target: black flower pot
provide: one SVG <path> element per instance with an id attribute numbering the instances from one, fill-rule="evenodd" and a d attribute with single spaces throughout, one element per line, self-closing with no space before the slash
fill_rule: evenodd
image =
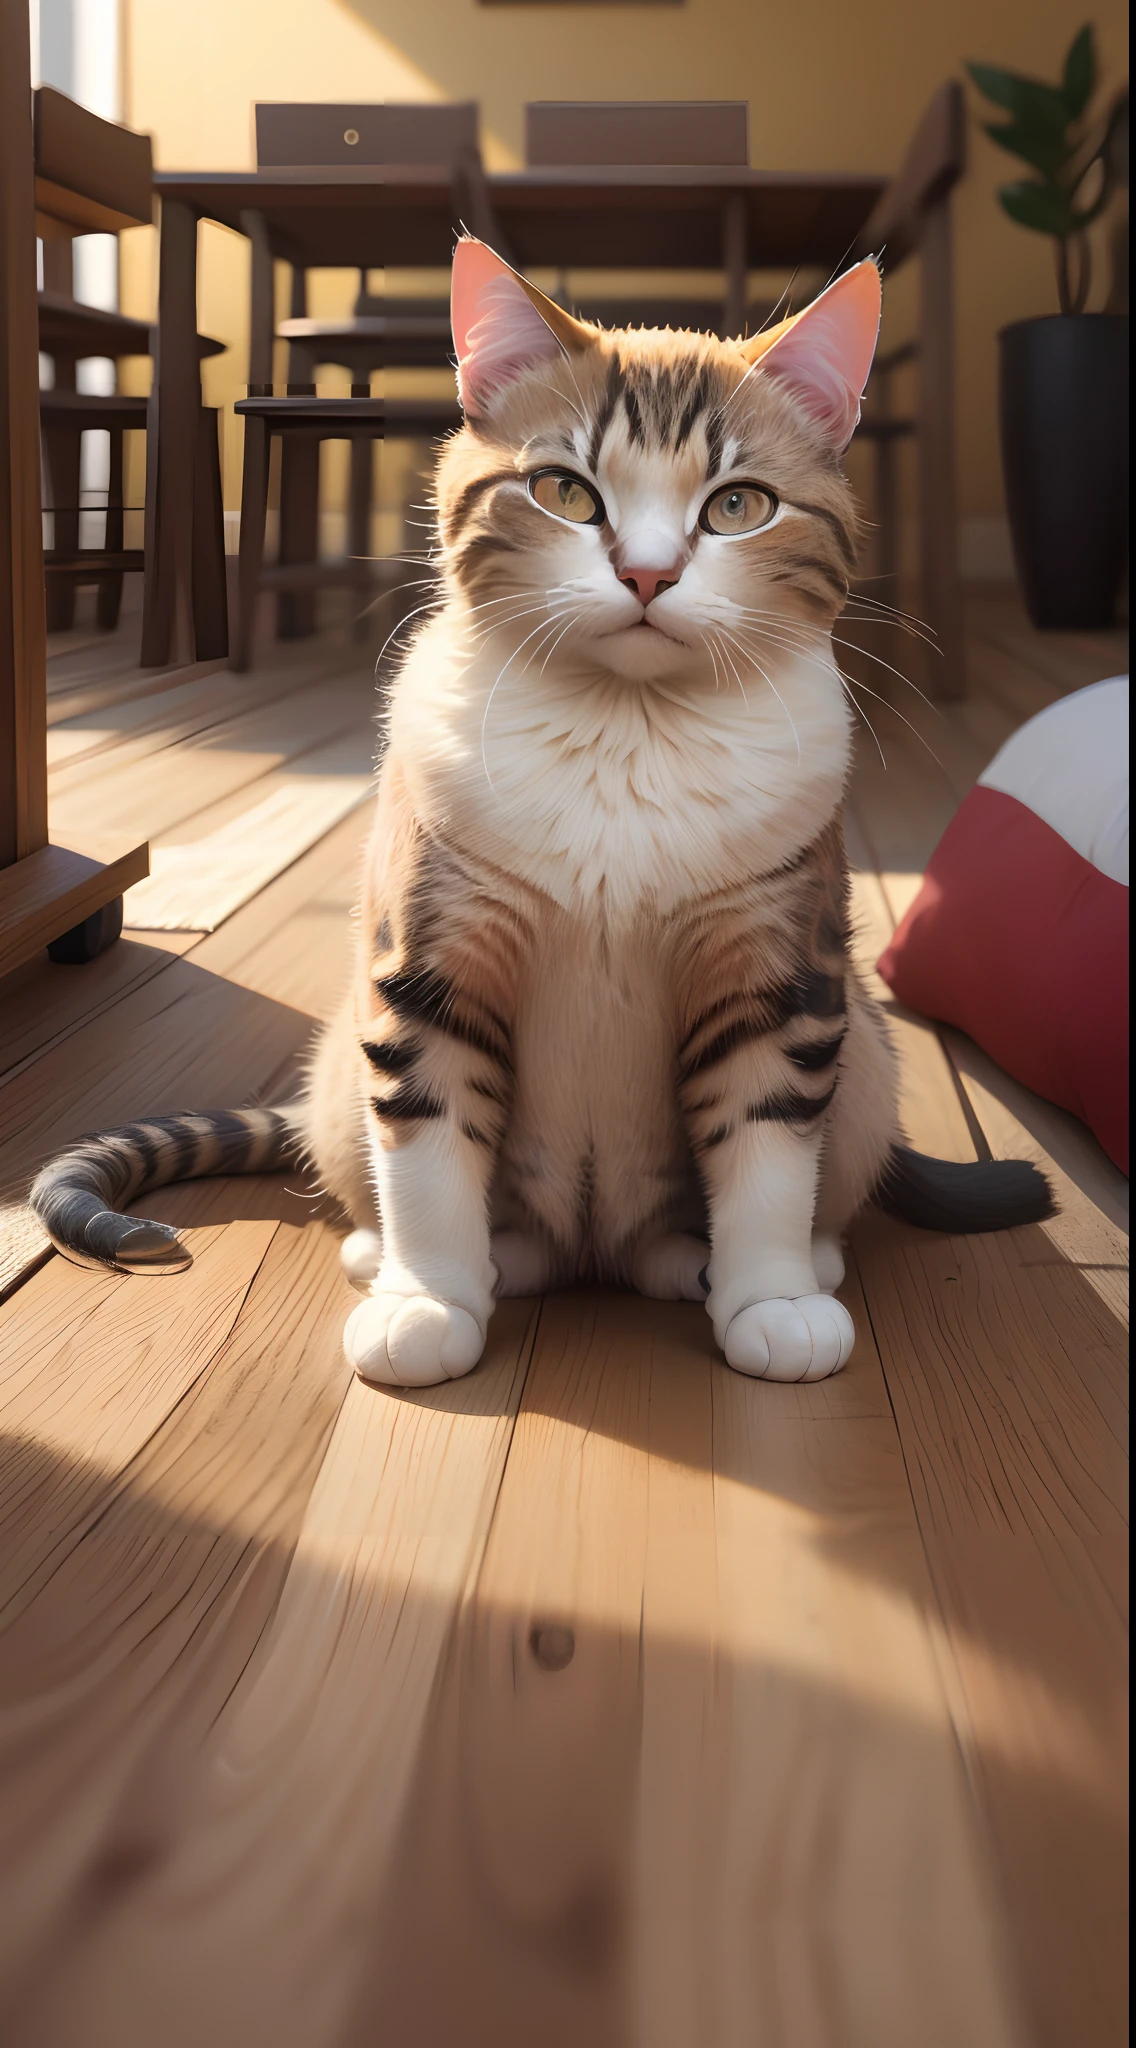
<path id="1" fill-rule="evenodd" d="M 1086 629 L 1111 625 L 1128 549 L 1128 316 L 1084 314 L 1033 319 L 1013 324 L 1000 332 L 1000 425 L 1007 503 L 1017 570 L 1032 622 L 1038 627 Z"/>

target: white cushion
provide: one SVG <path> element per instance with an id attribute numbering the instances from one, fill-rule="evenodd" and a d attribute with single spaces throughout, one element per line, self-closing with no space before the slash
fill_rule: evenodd
<path id="1" fill-rule="evenodd" d="M 1107 679 L 1060 699 L 1022 726 L 999 752 L 979 779 L 981 784 L 1010 795 L 1029 808 L 1102 873 L 1127 887 L 1129 882 L 1129 779 L 1128 760 L 1129 680 L 1128 675 Z"/>

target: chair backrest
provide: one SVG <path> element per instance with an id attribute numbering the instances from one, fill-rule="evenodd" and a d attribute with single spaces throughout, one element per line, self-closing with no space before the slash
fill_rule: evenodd
<path id="1" fill-rule="evenodd" d="M 526 163 L 533 167 L 560 165 L 748 165 L 748 102 L 535 102 L 525 107 Z"/>
<path id="2" fill-rule="evenodd" d="M 34 165 L 37 184 L 37 209 L 81 232 L 147 223 L 153 218 L 151 139 L 103 119 L 46 85 L 34 93 Z"/>
<path id="3" fill-rule="evenodd" d="M 345 104 L 295 103 L 257 103 L 254 108 L 257 167 L 406 164 L 449 164 L 470 151 L 478 151 L 478 108 L 475 102 L 415 104 L 397 103 Z"/>

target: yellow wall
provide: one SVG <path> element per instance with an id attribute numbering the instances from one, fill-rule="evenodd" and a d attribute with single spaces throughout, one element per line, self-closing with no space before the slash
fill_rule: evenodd
<path id="1" fill-rule="evenodd" d="M 523 102 L 538 98 L 748 98 L 752 161 L 764 167 L 894 170 L 914 124 L 935 87 L 972 56 L 1052 76 L 1083 15 L 1084 0 L 689 0 L 682 6 L 484 6 L 474 0 L 124 0 L 124 120 L 152 134 L 159 168 L 246 168 L 253 163 L 250 108 L 255 99 L 328 100 L 474 98 L 481 102 L 485 158 L 501 168 L 521 162 Z M 973 125 L 970 169 L 956 205 L 962 514 L 973 520 L 997 516 L 1002 508 L 995 416 L 996 332 L 1009 320 L 1055 309 L 1049 242 L 1013 227 L 994 202 L 995 185 L 1016 172 Z M 232 354 L 207 367 L 207 397 L 222 404 L 240 392 L 246 324 L 247 256 L 241 240 L 208 227 L 202 237 L 200 317 L 203 328 L 232 344 Z M 152 310 L 157 272 L 152 231 L 136 231 L 123 250 L 123 303 L 138 313 Z M 1127 72 L 1126 13 L 1119 0 L 1101 0 L 1093 12 L 1108 81 Z M 226 437 L 226 502 L 239 502 L 236 422 L 229 416 Z M 312 311 L 346 303 L 347 280 L 328 279 Z M 899 278 L 889 322 L 899 332 L 910 303 L 909 281 Z"/>

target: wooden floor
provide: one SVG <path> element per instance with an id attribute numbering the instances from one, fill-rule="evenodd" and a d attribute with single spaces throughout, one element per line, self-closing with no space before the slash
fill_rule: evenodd
<path id="1" fill-rule="evenodd" d="M 154 676 L 129 667 L 129 645 L 74 633 L 52 653 L 52 827 L 119 824 L 151 835 L 156 876 L 128 901 L 129 935 L 86 969 L 34 963 L 0 988 L 0 1113 L 7 1185 L 0 1320 L 0 2030 L 12 2048 L 607 2048 L 1112 2048 L 1124 2035 L 1127 1186 L 1079 1126 L 1008 1081 L 967 1041 L 896 1014 L 911 1138 L 939 1155 L 1038 1158 L 1061 1194 L 1053 1222 L 990 1238 L 940 1239 L 871 1214 L 857 1228 L 846 1294 L 859 1334 L 849 1370 L 815 1387 L 763 1385 L 727 1371 L 701 1310 L 594 1292 L 501 1307 L 480 1369 L 447 1388 L 397 1395 L 353 1382 L 339 1350 L 350 1295 L 337 1264 L 337 1225 L 286 1180 L 201 1183 L 147 1199 L 148 1211 L 192 1225 L 189 1274 L 150 1282 L 83 1271 L 51 1255 L 18 1198 L 31 1167 L 77 1133 L 139 1114 L 278 1096 L 342 983 L 373 736 L 371 651 L 334 632 L 238 679 L 215 667 Z M 849 817 L 863 954 L 874 960 L 949 814 L 1008 732 L 1058 694 L 1128 666 L 1120 639 L 1032 634 L 1007 595 L 970 599 L 971 699 L 937 716 L 898 698 L 931 750 L 887 707 L 866 699 L 888 763 L 864 740 Z"/>

